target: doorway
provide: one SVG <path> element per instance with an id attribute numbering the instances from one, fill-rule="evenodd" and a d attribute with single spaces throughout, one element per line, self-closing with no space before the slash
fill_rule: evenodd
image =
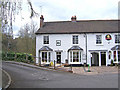
<path id="1" fill-rule="evenodd" d="M 91 65 L 94 66 L 99 66 L 99 54 L 95 52 L 94 52 L 92 53 L 91 54 L 92 57 L 91 58 Z"/>
<path id="2" fill-rule="evenodd" d="M 59 63 L 60 65 L 61 61 L 61 52 L 56 52 L 56 55 L 57 63 Z"/>
<path id="3" fill-rule="evenodd" d="M 101 65 L 106 65 L 106 52 L 101 52 Z"/>
<path id="4" fill-rule="evenodd" d="M 120 62 L 120 51 L 118 51 L 118 62 Z"/>

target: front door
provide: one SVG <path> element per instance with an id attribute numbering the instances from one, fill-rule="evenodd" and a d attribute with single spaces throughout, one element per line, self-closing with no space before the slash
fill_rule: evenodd
<path id="1" fill-rule="evenodd" d="M 61 52 L 56 52 L 57 63 L 61 63 Z"/>
<path id="2" fill-rule="evenodd" d="M 120 63 L 120 51 L 118 51 L 118 60 Z"/>
<path id="3" fill-rule="evenodd" d="M 106 65 L 106 52 L 101 52 L 101 65 Z"/>
<path id="4" fill-rule="evenodd" d="M 92 54 L 91 61 L 91 65 L 94 66 L 99 66 L 99 54 L 95 52 L 92 52 L 94 53 L 90 53 Z"/>

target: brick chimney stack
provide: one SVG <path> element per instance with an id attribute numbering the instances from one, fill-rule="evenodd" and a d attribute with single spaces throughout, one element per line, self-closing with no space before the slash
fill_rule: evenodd
<path id="1" fill-rule="evenodd" d="M 76 22 L 77 17 L 75 16 L 77 15 L 73 16 L 72 15 L 71 20 L 72 22 Z"/>
<path id="2" fill-rule="evenodd" d="M 43 27 L 44 23 L 44 19 L 43 15 L 41 15 L 40 20 L 40 28 Z"/>

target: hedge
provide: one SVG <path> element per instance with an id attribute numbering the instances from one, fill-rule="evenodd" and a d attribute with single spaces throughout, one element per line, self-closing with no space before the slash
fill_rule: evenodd
<path id="1" fill-rule="evenodd" d="M 14 61 L 15 60 L 21 62 L 27 62 L 28 59 L 30 62 L 31 62 L 35 61 L 34 60 L 32 56 L 32 54 L 22 53 L 16 53 L 16 59 L 15 56 L 15 52 L 2 52 L 2 60 L 7 60 Z M 26 61 L 26 56 L 27 54 L 27 58 L 28 58 Z"/>

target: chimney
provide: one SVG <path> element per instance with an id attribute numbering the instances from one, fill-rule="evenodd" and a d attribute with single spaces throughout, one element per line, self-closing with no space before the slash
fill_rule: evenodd
<path id="1" fill-rule="evenodd" d="M 40 20 L 40 28 L 43 27 L 44 23 L 44 19 L 43 15 L 41 15 Z"/>
<path id="2" fill-rule="evenodd" d="M 73 16 L 72 15 L 71 20 L 72 22 L 76 22 L 77 17 L 75 16 L 77 15 Z"/>

